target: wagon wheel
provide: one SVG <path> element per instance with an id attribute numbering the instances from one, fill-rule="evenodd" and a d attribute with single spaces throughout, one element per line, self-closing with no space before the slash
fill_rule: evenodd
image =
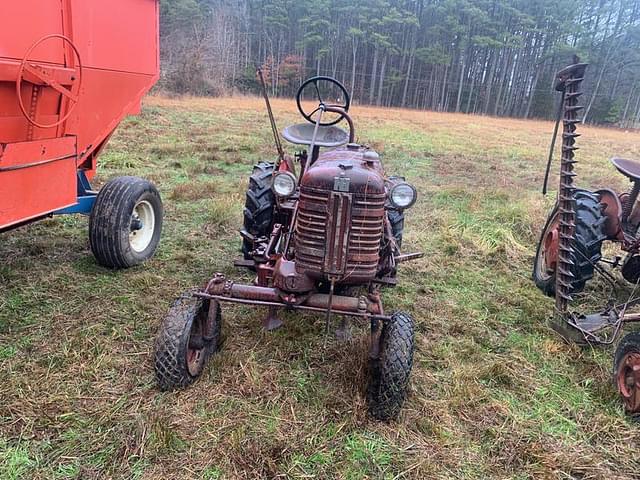
<path id="1" fill-rule="evenodd" d="M 82 65 L 79 51 L 69 38 L 60 34 L 51 34 L 43 37 L 37 41 L 28 49 L 19 66 L 16 84 L 16 89 L 19 107 L 22 113 L 29 123 L 40 128 L 51 128 L 59 125 L 68 119 L 78 102 L 78 97 L 82 82 Z M 21 89 L 23 81 L 30 82 L 25 77 L 25 72 L 36 78 L 45 85 L 54 89 L 70 102 L 65 115 L 56 122 L 49 124 L 43 124 L 35 121 L 27 110 L 22 99 Z M 31 63 L 28 59 L 37 46 L 47 40 L 57 38 L 62 40 L 68 44 L 73 50 L 75 58 L 74 65 L 74 71 L 70 78 L 72 83 L 71 89 L 67 88 L 65 84 L 60 83 L 51 73 L 49 68 L 43 67 L 35 63 Z M 65 61 L 65 69 L 69 67 Z"/>

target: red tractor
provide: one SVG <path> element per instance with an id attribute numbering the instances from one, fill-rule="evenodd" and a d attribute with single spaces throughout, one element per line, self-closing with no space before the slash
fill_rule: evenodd
<path id="1" fill-rule="evenodd" d="M 303 82 L 297 94 L 298 110 L 308 122 L 286 127 L 282 135 L 291 143 L 308 147 L 293 158 L 283 154 L 268 100 L 265 96 L 279 154 L 277 162 L 262 162 L 255 166 L 249 179 L 244 212 L 244 227 L 241 231 L 243 259 L 235 263 L 256 272 L 253 284 L 239 284 L 217 272 L 203 288 L 183 294 L 171 307 L 159 331 L 155 352 L 155 373 L 160 389 L 167 390 L 188 386 L 201 374 L 208 359 L 220 346 L 222 319 L 220 303 L 227 302 L 267 307 L 268 314 L 263 321 L 264 328 L 270 330 L 282 326 L 276 310 L 283 309 L 324 314 L 328 330 L 332 313 L 369 322 L 371 333 L 369 352 L 370 374 L 367 397 L 370 414 L 383 421 L 397 416 L 405 399 L 414 353 L 414 319 L 406 312 L 385 313 L 380 294 L 381 286 L 395 286 L 398 264 L 422 254 L 401 254 L 404 212 L 416 202 L 416 189 L 402 178 L 385 176 L 379 154 L 367 146 L 355 143 L 355 129 L 349 113 L 349 96 L 343 85 L 330 77 L 315 77 Z M 306 111 L 303 102 L 310 90 L 316 98 L 317 105 Z M 335 124 L 346 120 L 348 132 Z"/>
<path id="2" fill-rule="evenodd" d="M 577 133 L 576 128 L 580 122 L 579 113 L 583 107 L 579 106 L 580 88 L 587 65 L 576 61 L 557 74 L 556 89 L 563 93 L 557 122 L 563 121 L 562 147 L 558 201 L 550 214 L 541 234 L 534 263 L 533 278 L 538 288 L 556 300 L 556 309 L 552 326 L 567 340 L 581 344 L 594 345 L 610 345 L 617 342 L 623 331 L 624 324 L 640 320 L 640 314 L 631 312 L 633 307 L 640 304 L 637 288 L 640 280 L 640 206 L 637 201 L 640 193 L 640 162 L 616 157 L 611 160 L 614 167 L 631 181 L 632 187 L 628 192 L 618 193 L 608 188 L 593 191 L 577 188 L 573 185 Z M 614 380 L 627 412 L 633 415 L 640 414 L 640 333 L 631 332 L 618 342 L 614 362 Z M 606 306 L 600 312 L 585 315 L 569 310 L 570 303 L 585 287 L 596 271 L 610 284 L 612 293 Z M 625 293 L 621 302 L 618 281 L 610 272 L 618 268 L 624 279 L 631 284 L 630 292 Z M 605 242 L 611 242 L 619 247 L 621 254 L 611 259 L 603 258 L 602 249 Z M 550 154 L 543 193 L 545 193 L 551 158 Z M 608 264 L 610 268 L 605 270 L 603 264 Z"/>

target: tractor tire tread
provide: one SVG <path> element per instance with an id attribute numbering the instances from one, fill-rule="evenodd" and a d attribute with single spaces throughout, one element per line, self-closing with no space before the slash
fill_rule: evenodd
<path id="1" fill-rule="evenodd" d="M 263 236 L 268 235 L 273 219 L 275 200 L 275 196 L 271 188 L 271 180 L 275 167 L 274 163 L 268 162 L 259 162 L 254 168 L 249 180 L 249 184 L 246 194 L 246 198 L 245 207 L 243 211 L 244 219 L 244 227 L 246 231 L 255 236 Z M 242 251 L 245 259 L 252 259 L 250 253 L 253 247 L 248 240 L 243 239 L 242 244 Z"/>
<path id="2" fill-rule="evenodd" d="M 370 366 L 370 379 L 367 397 L 370 415 L 378 420 L 387 421 L 397 417 L 405 400 L 411 371 L 413 363 L 414 345 L 414 319 L 406 312 L 396 312 L 392 316 L 390 321 L 384 325 L 381 340 L 380 359 L 372 360 Z"/>
<path id="3" fill-rule="evenodd" d="M 600 202 L 599 195 L 586 190 L 576 189 L 573 194 L 576 201 L 576 216 L 575 239 L 573 246 L 574 252 L 571 257 L 574 264 L 572 271 L 574 278 L 569 294 L 576 294 L 584 290 L 586 283 L 594 276 L 594 265 L 598 263 L 602 257 L 601 251 L 602 245 L 607 236 L 604 229 L 606 220 L 604 213 L 604 205 Z M 540 239 L 534 263 L 533 278 L 538 288 L 546 295 L 551 297 L 555 297 L 555 273 L 545 279 L 537 273 L 538 259 L 540 254 L 542 238 L 557 211 L 557 205 L 549 216 Z"/>
<path id="4" fill-rule="evenodd" d="M 396 243 L 399 249 L 401 248 L 402 244 L 405 217 L 404 216 L 404 211 L 395 209 L 388 209 L 387 213 L 392 230 L 393 235 L 396 241 Z"/>
<path id="5" fill-rule="evenodd" d="M 159 387 L 162 391 L 168 391 L 183 388 L 194 382 L 197 376 L 191 375 L 187 367 L 186 354 L 194 312 L 200 308 L 203 300 L 193 296 L 195 289 L 184 293 L 174 301 L 165 318 L 156 339 L 154 359 L 154 367 L 156 379 Z M 212 348 L 205 353 L 207 357 L 217 350 L 220 345 L 222 320 L 220 306 L 218 302 L 217 322 L 213 338 Z M 206 357 L 203 363 L 206 363 Z"/>

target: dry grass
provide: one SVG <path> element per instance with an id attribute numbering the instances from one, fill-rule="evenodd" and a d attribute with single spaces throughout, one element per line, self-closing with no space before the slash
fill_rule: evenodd
<path id="1" fill-rule="evenodd" d="M 211 99 L 150 97 L 141 115 L 122 124 L 103 156 L 99 183 L 117 174 L 138 174 L 153 179 L 164 193 L 167 226 L 157 257 L 143 267 L 115 273 L 96 266 L 89 252 L 84 218 L 66 217 L 42 222 L 2 236 L 0 258 L 0 478 L 341 478 L 520 478 L 637 478 L 638 429 L 624 417 L 610 385 L 611 352 L 584 350 L 565 345 L 544 325 L 553 303 L 538 293 L 528 277 L 536 239 L 552 200 L 539 195 L 551 123 L 402 110 L 353 107 L 358 139 L 379 149 L 389 173 L 404 175 L 417 186 L 422 198 L 408 214 L 405 239 L 407 250 L 424 250 L 428 256 L 403 268 L 400 287 L 385 293 L 387 308 L 408 309 L 418 321 L 418 347 L 410 397 L 399 421 L 388 424 L 374 422 L 364 416 L 364 327 L 352 343 L 324 342 L 321 317 L 286 315 L 286 328 L 268 335 L 260 330 L 261 311 L 238 307 L 224 309 L 227 341 L 200 381 L 184 392 L 164 394 L 156 390 L 150 363 L 154 334 L 173 297 L 219 270 L 246 280 L 248 275 L 234 271 L 230 261 L 238 252 L 243 192 L 252 163 L 273 157 L 271 135 L 261 101 L 253 98 Z M 586 186 L 612 185 L 623 189 L 627 183 L 605 160 L 614 155 L 640 158 L 639 133 L 586 127 L 580 140 L 579 183 Z M 279 126 L 299 121 L 292 101 L 273 100 Z M 598 296 L 597 283 L 588 294 Z"/>

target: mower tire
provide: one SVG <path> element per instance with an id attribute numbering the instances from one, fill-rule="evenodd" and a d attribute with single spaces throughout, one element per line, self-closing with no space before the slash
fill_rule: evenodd
<path id="1" fill-rule="evenodd" d="M 572 258 L 573 264 L 570 270 L 574 277 L 569 294 L 576 294 L 583 290 L 587 281 L 593 277 L 595 265 L 600 261 L 602 244 L 607 238 L 605 231 L 606 217 L 604 213 L 604 204 L 600 203 L 598 195 L 586 190 L 577 189 L 574 193 L 576 204 L 576 214 L 575 237 L 571 245 L 573 249 Z M 558 205 L 556 205 L 550 214 L 541 235 L 537 248 L 533 271 L 533 279 L 537 287 L 546 295 L 551 297 L 555 297 L 556 271 L 547 269 L 545 258 L 545 239 L 559 219 Z"/>
<path id="2" fill-rule="evenodd" d="M 263 236 L 269 236 L 271 232 L 275 205 L 275 196 L 272 190 L 272 179 L 275 168 L 274 163 L 268 162 L 259 162 L 254 168 L 249 180 L 249 184 L 246 194 L 246 198 L 244 212 L 244 229 L 255 238 Z M 249 240 L 243 237 L 242 246 L 242 252 L 245 259 L 252 259 L 251 252 L 254 248 L 253 243 Z"/>
<path id="3" fill-rule="evenodd" d="M 158 333 L 155 346 L 154 363 L 155 375 L 159 388 L 164 391 L 172 390 L 186 387 L 195 381 L 201 374 L 210 356 L 220 349 L 221 343 L 222 318 L 220 304 L 216 301 L 193 296 L 194 291 L 190 291 L 179 297 L 170 308 Z"/>
<path id="4" fill-rule="evenodd" d="M 151 182 L 141 178 L 129 176 L 122 176 L 109 181 L 99 192 L 91 212 L 89 222 L 89 237 L 91 249 L 98 263 L 108 268 L 127 268 L 140 264 L 153 256 L 160 241 L 163 219 L 163 206 L 159 192 Z"/>
<path id="5" fill-rule="evenodd" d="M 387 421 L 397 417 L 405 400 L 413 362 L 414 346 L 414 319 L 406 312 L 396 312 L 382 328 L 379 359 L 370 359 L 369 368 L 369 379 L 367 395 L 368 410 L 370 415 L 378 420 Z"/>
<path id="6" fill-rule="evenodd" d="M 626 413 L 632 417 L 636 421 L 640 420 L 640 390 L 639 379 L 636 372 L 640 366 L 640 332 L 631 332 L 624 336 L 619 343 L 616 349 L 614 359 L 613 380 L 622 402 Z"/>

